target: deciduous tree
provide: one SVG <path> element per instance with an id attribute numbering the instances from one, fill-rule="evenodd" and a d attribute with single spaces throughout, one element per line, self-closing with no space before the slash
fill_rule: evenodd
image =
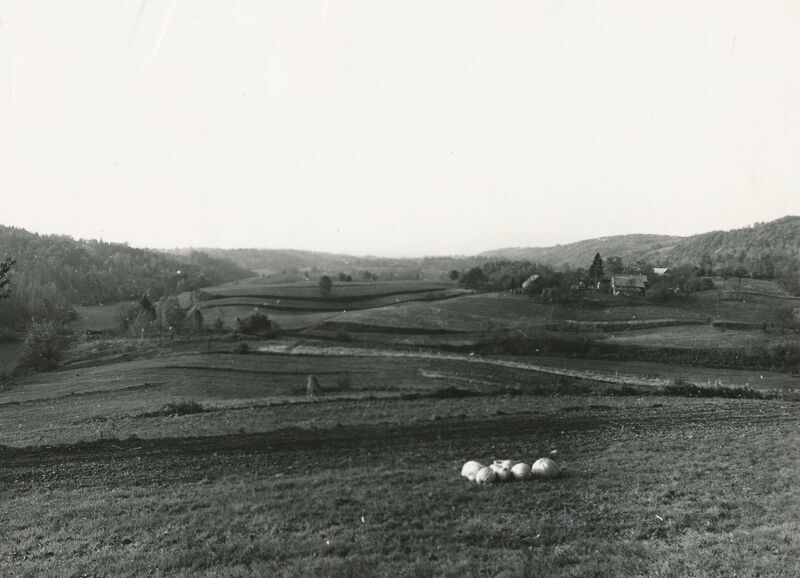
<path id="1" fill-rule="evenodd" d="M 326 275 L 322 275 L 319 280 L 319 288 L 322 294 L 326 296 L 330 294 L 332 289 L 333 283 L 330 277 Z"/>
<path id="2" fill-rule="evenodd" d="M 460 284 L 468 288 L 475 289 L 480 289 L 486 284 L 487 280 L 485 275 L 482 269 L 478 267 L 474 267 L 459 279 Z"/>
<path id="3" fill-rule="evenodd" d="M 621 274 L 625 271 L 625 266 L 622 258 L 620 257 L 613 256 L 606 259 L 605 267 L 608 273 L 614 275 Z"/>
<path id="4" fill-rule="evenodd" d="M 0 299 L 3 298 L 8 297 L 10 293 L 10 289 L 8 285 L 10 281 L 8 275 L 12 267 L 15 263 L 14 259 L 10 257 L 6 257 L 0 264 Z"/>

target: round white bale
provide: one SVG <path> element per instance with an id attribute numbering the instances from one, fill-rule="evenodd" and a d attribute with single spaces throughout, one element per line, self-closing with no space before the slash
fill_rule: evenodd
<path id="1" fill-rule="evenodd" d="M 532 471 L 530 466 L 520 461 L 511 468 L 511 472 L 514 479 L 521 480 L 525 480 L 529 479 L 532 475 Z"/>
<path id="2" fill-rule="evenodd" d="M 460 475 L 473 482 L 478 471 L 484 467 L 483 465 L 476 461 L 470 460 L 463 465 Z"/>
<path id="3" fill-rule="evenodd" d="M 549 478 L 557 476 L 559 472 L 559 465 L 550 458 L 540 458 L 532 465 L 531 469 L 532 475 L 540 477 Z"/>
<path id="4" fill-rule="evenodd" d="M 479 485 L 491 484 L 496 481 L 496 473 L 489 467 L 483 467 L 476 473 L 475 480 Z"/>
<path id="5" fill-rule="evenodd" d="M 495 473 L 498 482 L 502 482 L 510 480 L 512 476 L 510 469 L 503 466 L 496 461 L 488 467 Z"/>

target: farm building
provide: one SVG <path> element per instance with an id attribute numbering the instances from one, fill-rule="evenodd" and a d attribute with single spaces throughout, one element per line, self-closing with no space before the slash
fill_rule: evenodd
<path id="1" fill-rule="evenodd" d="M 611 283 L 612 293 L 615 295 L 644 295 L 647 287 L 647 276 L 638 274 L 636 275 L 618 275 L 612 276 Z"/>

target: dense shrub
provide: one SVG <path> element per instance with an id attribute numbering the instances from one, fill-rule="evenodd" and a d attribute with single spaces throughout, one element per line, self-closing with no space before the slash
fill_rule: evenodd
<path id="1" fill-rule="evenodd" d="M 249 316 L 243 319 L 237 318 L 236 323 L 238 332 L 250 335 L 264 335 L 270 333 L 272 329 L 272 324 L 267 315 L 260 312 L 261 311 L 256 311 Z"/>
<path id="2" fill-rule="evenodd" d="M 715 288 L 714 281 L 708 277 L 688 277 L 683 284 L 683 290 L 688 293 L 711 290 Z"/>
<path id="3" fill-rule="evenodd" d="M 37 371 L 45 371 L 56 368 L 60 365 L 66 345 L 66 340 L 58 331 L 58 325 L 52 321 L 34 322 L 29 325 L 24 342 L 24 352 L 17 369 L 21 370 L 30 369 Z"/>
<path id="4" fill-rule="evenodd" d="M 144 417 L 173 416 L 195 414 L 204 412 L 207 410 L 199 403 L 192 400 L 181 400 L 172 402 L 166 404 L 156 411 L 143 414 Z"/>
<path id="5" fill-rule="evenodd" d="M 676 378 L 672 383 L 663 388 L 661 393 L 665 395 L 686 397 L 709 398 L 729 398 L 764 399 L 767 397 L 764 393 L 748 387 L 701 386 L 692 384 L 681 378 Z"/>

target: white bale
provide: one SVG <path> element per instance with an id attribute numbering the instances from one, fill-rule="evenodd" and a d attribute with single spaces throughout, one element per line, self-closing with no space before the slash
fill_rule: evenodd
<path id="1" fill-rule="evenodd" d="M 529 479 L 532 475 L 531 467 L 523 462 L 519 462 L 514 465 L 511 469 L 511 473 L 514 479 L 521 480 L 525 480 Z"/>
<path id="2" fill-rule="evenodd" d="M 489 467 L 483 467 L 476 473 L 475 480 L 479 485 L 491 484 L 496 481 L 496 473 Z"/>
<path id="3" fill-rule="evenodd" d="M 470 481 L 474 481 L 476 475 L 478 471 L 484 467 L 483 465 L 476 461 L 471 460 L 465 463 L 462 468 L 461 472 L 461 476 L 464 477 Z"/>
<path id="4" fill-rule="evenodd" d="M 502 461 L 496 461 L 488 467 L 496 474 L 497 482 L 502 482 L 510 480 L 512 477 L 510 468 L 505 468 Z"/>
<path id="5" fill-rule="evenodd" d="M 559 472 L 559 465 L 550 458 L 541 458 L 535 461 L 531 469 L 532 475 L 540 477 L 549 478 L 557 476 Z"/>

